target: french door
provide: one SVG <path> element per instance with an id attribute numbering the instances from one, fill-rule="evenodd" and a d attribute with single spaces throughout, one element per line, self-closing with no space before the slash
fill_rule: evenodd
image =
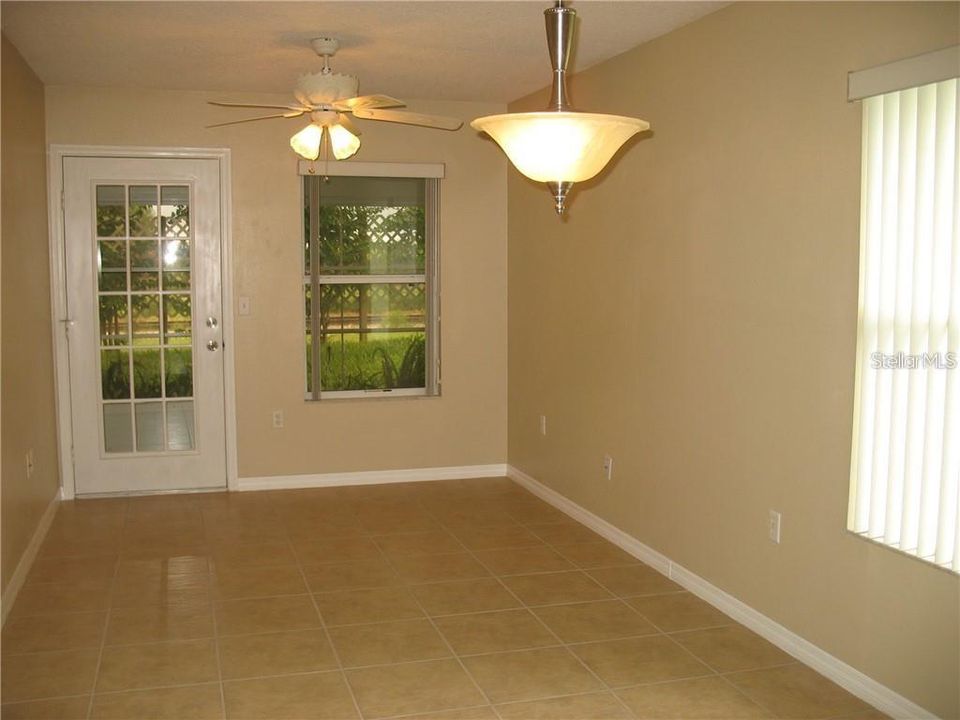
<path id="1" fill-rule="evenodd" d="M 63 161 L 66 300 L 74 475 L 77 495 L 226 487 L 226 465 L 222 339 L 220 181 L 216 159 L 65 157 Z"/>

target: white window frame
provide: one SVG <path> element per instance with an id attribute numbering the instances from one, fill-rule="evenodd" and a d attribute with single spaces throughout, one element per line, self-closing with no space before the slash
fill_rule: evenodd
<path id="1" fill-rule="evenodd" d="M 411 398 L 438 397 L 441 392 L 440 365 L 440 288 L 439 265 L 440 225 L 440 181 L 445 175 L 445 165 L 430 163 L 318 162 L 298 161 L 299 176 L 314 177 L 370 177 L 415 178 L 425 180 L 426 199 L 425 228 L 426 241 L 424 274 L 406 275 L 367 275 L 356 277 L 326 277 L 322 284 L 358 284 L 423 283 L 426 289 L 425 317 L 426 367 L 425 387 L 409 388 L 334 391 L 322 391 L 320 385 L 320 354 L 317 350 L 319 314 L 314 311 L 312 315 L 313 360 L 311 384 L 312 390 L 306 388 L 306 359 L 304 355 L 305 400 L 309 401 L 366 399 L 375 398 Z M 319 258 L 312 254 L 312 269 L 304 268 L 303 286 L 312 285 L 312 277 L 318 269 Z M 305 220 L 310 207 L 301 207 L 301 226 L 305 222 L 316 224 L 318 220 L 313 213 Z M 301 327 L 306 328 L 306 310 L 304 306 Z M 306 195 L 301 182 L 300 195 L 302 204 Z M 308 228 L 301 227 L 301 243 Z M 309 204 L 318 208 L 319 202 Z"/>

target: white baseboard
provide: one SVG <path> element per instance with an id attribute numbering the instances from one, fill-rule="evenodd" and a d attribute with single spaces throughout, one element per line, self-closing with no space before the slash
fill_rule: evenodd
<path id="1" fill-rule="evenodd" d="M 0 602 L 2 617 L 0 624 L 4 624 L 30 571 L 54 518 L 61 497 L 59 489 L 42 514 L 32 537 L 22 555 L 12 576 L 2 595 Z"/>
<path id="2" fill-rule="evenodd" d="M 488 465 L 476 465 L 373 471 L 257 477 L 240 477 L 238 483 L 238 490 L 243 491 L 278 489 L 292 489 L 413 482 L 494 477 L 503 477 L 507 475 L 507 464 L 490 464 Z"/>
<path id="3" fill-rule="evenodd" d="M 905 720 L 936 720 L 936 716 L 920 706 L 871 678 L 668 558 L 514 466 L 508 466 L 507 475 L 542 499 L 669 577 L 683 587 L 693 593 L 869 704 L 894 718 Z"/>

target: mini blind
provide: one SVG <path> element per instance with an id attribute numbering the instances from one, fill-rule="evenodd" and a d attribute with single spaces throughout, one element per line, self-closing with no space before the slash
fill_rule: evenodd
<path id="1" fill-rule="evenodd" d="M 866 98 L 863 102 L 861 235 L 858 346 L 850 504 L 847 524 L 850 531 L 960 573 L 960 500 L 960 248 L 960 133 L 957 78 Z"/>

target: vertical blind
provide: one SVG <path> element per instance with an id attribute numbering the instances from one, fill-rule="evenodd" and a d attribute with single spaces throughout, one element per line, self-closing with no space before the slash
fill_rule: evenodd
<path id="1" fill-rule="evenodd" d="M 960 115 L 957 78 L 867 98 L 863 101 L 860 287 L 857 372 L 850 501 L 848 526 L 851 531 L 960 573 L 960 352 Z"/>

